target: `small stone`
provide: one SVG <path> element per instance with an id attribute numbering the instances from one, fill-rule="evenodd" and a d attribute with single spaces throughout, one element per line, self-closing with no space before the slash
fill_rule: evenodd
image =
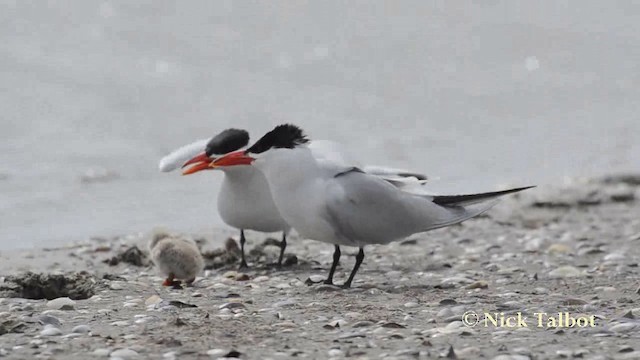
<path id="1" fill-rule="evenodd" d="M 44 344 L 44 340 L 40 339 L 34 339 L 29 342 L 30 345 L 33 345 L 32 348 L 36 348 L 43 344 Z"/>
<path id="2" fill-rule="evenodd" d="M 486 289 L 488 288 L 488 284 L 486 281 L 480 280 L 468 285 L 466 288 L 469 289 Z"/>
<path id="3" fill-rule="evenodd" d="M 332 349 L 328 351 L 328 356 L 331 357 L 342 357 L 344 356 L 344 352 L 342 350 L 338 349 Z"/>
<path id="4" fill-rule="evenodd" d="M 321 285 L 316 285 L 314 288 L 315 291 L 320 292 L 334 292 L 341 291 L 341 288 L 337 286 L 333 285 L 325 284 L 319 284 Z"/>
<path id="5" fill-rule="evenodd" d="M 460 350 L 456 352 L 457 356 L 462 359 L 474 359 L 479 358 L 479 355 L 481 352 L 480 348 L 472 346 L 471 347 L 467 347 Z"/>
<path id="6" fill-rule="evenodd" d="M 520 355 L 514 354 L 515 355 L 510 355 L 502 354 L 504 355 L 499 355 L 493 358 L 493 360 L 528 360 L 532 359 L 528 356 L 524 355 Z"/>
<path id="7" fill-rule="evenodd" d="M 542 287 L 537 287 L 535 288 L 534 288 L 532 293 L 535 294 L 548 294 L 549 292 L 550 291 L 546 288 Z"/>
<path id="8" fill-rule="evenodd" d="M 97 348 L 99 349 L 95 349 L 92 353 L 94 356 L 101 357 L 108 357 L 111 352 L 111 350 L 110 349 L 102 348 Z"/>
<path id="9" fill-rule="evenodd" d="M 563 300 L 563 304 L 566 305 L 582 305 L 587 304 L 587 301 L 577 298 L 567 298 Z"/>
<path id="10" fill-rule="evenodd" d="M 75 306 L 75 301 L 74 301 L 67 297 L 61 297 L 48 301 L 46 305 L 48 309 L 63 310 L 73 310 Z"/>
<path id="11" fill-rule="evenodd" d="M 580 256 L 590 255 L 599 254 L 604 252 L 604 250 L 600 249 L 601 248 L 587 246 L 578 250 L 577 255 Z"/>
<path id="12" fill-rule="evenodd" d="M 128 326 L 131 324 L 127 321 L 123 320 L 121 321 L 117 321 L 113 322 L 109 325 L 114 326 L 121 327 Z"/>
<path id="13" fill-rule="evenodd" d="M 206 354 L 213 357 L 218 357 L 223 355 L 227 353 L 227 351 L 223 349 L 211 349 L 207 351 Z"/>
<path id="14" fill-rule="evenodd" d="M 516 301 L 505 301 L 507 302 L 500 303 L 496 305 L 499 310 L 516 310 L 522 308 L 522 304 L 520 302 Z"/>
<path id="15" fill-rule="evenodd" d="M 445 278 L 441 280 L 441 286 L 453 285 L 462 284 L 470 284 L 474 282 L 473 280 L 463 277 L 448 277 L 450 278 Z"/>
<path id="16" fill-rule="evenodd" d="M 441 318 L 447 318 L 455 315 L 452 310 L 448 307 L 439 311 L 436 315 L 436 317 Z"/>
<path id="17" fill-rule="evenodd" d="M 612 253 L 605 256 L 604 256 L 603 260 L 605 261 L 609 261 L 613 262 L 620 261 L 625 259 L 625 255 L 624 254 L 616 253 Z"/>
<path id="18" fill-rule="evenodd" d="M 162 302 L 162 298 L 161 298 L 157 295 L 153 295 L 151 296 L 145 300 L 145 304 L 146 306 L 160 304 L 158 303 Z"/>
<path id="19" fill-rule="evenodd" d="M 352 327 L 357 328 L 364 327 L 368 327 L 373 325 L 375 324 L 371 321 L 367 321 L 366 320 L 362 321 L 359 321 L 355 323 L 352 324 Z"/>
<path id="20" fill-rule="evenodd" d="M 619 353 L 624 353 L 633 352 L 634 350 L 631 346 L 625 345 L 618 350 Z"/>
<path id="21" fill-rule="evenodd" d="M 524 347 L 518 347 L 520 348 L 515 348 L 514 347 L 513 352 L 520 355 L 525 355 L 530 356 L 531 352 L 532 351 L 528 348 Z"/>
<path id="22" fill-rule="evenodd" d="M 248 274 L 244 273 L 238 273 L 234 278 L 235 281 L 246 281 L 250 280 L 250 276 Z"/>
<path id="23" fill-rule="evenodd" d="M 294 328 L 298 327 L 294 322 L 290 321 L 283 321 L 285 322 L 276 323 L 272 325 L 272 327 L 283 328 Z"/>
<path id="24" fill-rule="evenodd" d="M 129 359 L 133 359 L 138 358 L 139 354 L 135 351 L 131 349 L 127 348 L 122 348 L 124 349 L 120 349 L 113 351 L 110 355 L 110 357 L 114 358 Z"/>
<path id="25" fill-rule="evenodd" d="M 65 316 L 65 311 L 61 310 L 50 309 L 52 310 L 46 310 L 42 312 L 42 315 L 61 316 Z"/>
<path id="26" fill-rule="evenodd" d="M 87 325 L 77 325 L 72 329 L 72 333 L 85 334 L 90 332 L 90 327 Z"/>
<path id="27" fill-rule="evenodd" d="M 622 333 L 626 333 L 638 328 L 639 324 L 633 323 L 628 322 L 626 323 L 620 323 L 610 327 L 609 330 L 615 332 Z"/>
<path id="28" fill-rule="evenodd" d="M 454 305 L 458 304 L 456 300 L 447 298 L 448 299 L 444 299 L 439 302 L 439 305 Z"/>
<path id="29" fill-rule="evenodd" d="M 62 335 L 62 331 L 59 329 L 55 327 L 48 325 L 40 332 L 41 337 L 42 336 L 57 336 Z"/>
<path id="30" fill-rule="evenodd" d="M 558 268 L 557 268 L 549 273 L 549 277 L 554 278 L 563 278 L 578 277 L 583 276 L 583 273 L 578 269 L 572 266 L 563 266 Z"/>
<path id="31" fill-rule="evenodd" d="M 329 323 L 322 327 L 329 328 L 339 328 L 344 327 L 347 323 L 345 320 L 341 319 L 340 320 L 336 320 Z"/>
<path id="32" fill-rule="evenodd" d="M 223 274 L 222 277 L 229 279 L 235 279 L 235 278 L 239 273 L 236 271 L 230 270 L 232 271 L 228 271 Z"/>
<path id="33" fill-rule="evenodd" d="M 406 308 L 415 308 L 419 306 L 419 304 L 415 302 L 408 302 L 403 305 Z"/>
<path id="34" fill-rule="evenodd" d="M 631 352 L 623 353 L 623 355 L 618 356 L 614 359 L 619 360 L 635 360 L 640 359 L 640 351 L 635 351 Z"/>
<path id="35" fill-rule="evenodd" d="M 571 248 L 566 245 L 557 243 L 549 246 L 548 250 L 547 248 L 547 253 L 552 254 L 567 254 L 571 252 Z"/>
<path id="36" fill-rule="evenodd" d="M 259 283 L 269 281 L 270 278 L 268 276 L 264 276 L 264 275 L 262 276 L 258 276 L 253 279 L 253 282 Z"/>
<path id="37" fill-rule="evenodd" d="M 344 314 L 344 317 L 352 319 L 360 319 L 363 317 L 362 313 L 358 312 L 348 312 Z"/>
<path id="38" fill-rule="evenodd" d="M 297 305 L 298 304 L 294 301 L 290 299 L 285 299 L 287 300 L 280 301 L 273 304 L 274 309 L 275 308 L 292 307 Z"/>
<path id="39" fill-rule="evenodd" d="M 124 285 L 120 282 L 116 281 L 112 281 L 109 286 L 110 289 L 113 290 L 122 290 L 124 289 Z"/>
<path id="40" fill-rule="evenodd" d="M 542 247 L 543 241 L 541 238 L 534 238 L 530 240 L 525 244 L 525 251 L 530 252 L 537 252 Z"/>
<path id="41" fill-rule="evenodd" d="M 71 333 L 67 334 L 61 337 L 64 338 L 73 338 L 80 337 L 84 334 L 74 333 Z"/>
<path id="42" fill-rule="evenodd" d="M 421 352 L 417 349 L 403 349 L 405 350 L 400 350 L 395 353 L 395 357 L 396 356 L 404 358 L 419 358 Z"/>
<path id="43" fill-rule="evenodd" d="M 598 292 L 605 293 L 614 293 L 618 290 L 614 287 L 608 286 L 601 286 L 599 287 L 595 287 L 594 290 Z"/>
<path id="44" fill-rule="evenodd" d="M 556 354 L 559 358 L 571 358 L 572 356 L 572 351 L 568 350 L 558 350 L 557 349 Z"/>
<path id="45" fill-rule="evenodd" d="M 49 315 L 42 315 L 38 317 L 38 321 L 40 324 L 47 325 L 51 325 L 59 328 L 61 325 L 61 321 L 57 318 L 53 316 Z"/>
<path id="46" fill-rule="evenodd" d="M 320 275 L 317 274 L 309 276 L 309 280 L 313 283 L 320 283 L 324 281 L 326 277 L 324 275 Z"/>
<path id="47" fill-rule="evenodd" d="M 246 307 L 243 303 L 237 302 L 230 302 L 219 306 L 219 309 L 246 309 Z"/>
<path id="48" fill-rule="evenodd" d="M 243 355 L 241 353 L 235 350 L 232 350 L 230 351 L 224 355 L 224 358 L 239 358 Z"/>
<path id="49" fill-rule="evenodd" d="M 382 328 L 392 328 L 397 329 L 402 328 L 406 328 L 405 326 L 394 322 L 388 322 L 381 325 Z"/>
<path id="50" fill-rule="evenodd" d="M 635 317 L 632 310 L 628 310 L 625 314 L 622 315 L 622 317 L 630 319 L 635 319 Z"/>

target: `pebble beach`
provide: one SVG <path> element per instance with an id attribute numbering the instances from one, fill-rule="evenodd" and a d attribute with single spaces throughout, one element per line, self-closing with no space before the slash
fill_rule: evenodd
<path id="1" fill-rule="evenodd" d="M 162 278 L 148 258 L 146 245 L 153 232 L 108 238 L 98 238 L 57 248 L 0 253 L 0 357 L 10 359 L 213 359 L 222 358 L 267 359 L 307 358 L 312 359 L 513 359 L 640 359 L 640 175 L 617 175 L 597 179 L 573 180 L 555 187 L 542 187 L 505 199 L 485 215 L 456 226 L 425 233 L 386 246 L 367 246 L 365 261 L 350 290 L 324 284 L 306 285 L 306 279 L 317 281 L 327 276 L 333 246 L 292 236 L 285 265 L 281 270 L 271 266 L 279 253 L 275 241 L 252 233 L 248 242 L 250 269 L 237 270 L 236 241 L 228 238 L 231 233 L 181 234 L 197 241 L 206 260 L 206 269 L 190 288 L 161 287 Z M 346 248 L 335 278 L 338 284 L 345 280 L 354 261 L 355 249 Z"/>

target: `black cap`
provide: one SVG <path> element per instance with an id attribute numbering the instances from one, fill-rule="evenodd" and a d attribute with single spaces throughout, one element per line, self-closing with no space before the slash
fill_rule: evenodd
<path id="1" fill-rule="evenodd" d="M 277 126 L 272 130 L 266 134 L 248 149 L 247 150 L 248 153 L 261 153 L 273 148 L 293 148 L 299 145 L 308 143 L 309 141 L 301 128 L 291 124 L 285 124 Z"/>
<path id="2" fill-rule="evenodd" d="M 207 156 L 218 155 L 222 155 L 239 149 L 247 145 L 249 141 L 249 136 L 248 131 L 230 128 L 223 131 L 214 137 L 207 143 L 205 152 Z"/>

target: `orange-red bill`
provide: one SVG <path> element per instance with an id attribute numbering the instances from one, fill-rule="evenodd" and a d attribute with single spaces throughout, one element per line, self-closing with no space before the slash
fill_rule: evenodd
<path id="1" fill-rule="evenodd" d="M 211 170 L 210 163 L 211 162 L 201 162 L 183 170 L 182 175 L 189 175 L 204 170 Z"/>
<path id="2" fill-rule="evenodd" d="M 217 159 L 210 163 L 209 167 L 213 168 L 226 166 L 243 165 L 250 165 L 255 159 L 247 155 L 246 155 L 245 151 L 237 151 L 235 152 L 229 153 Z"/>
<path id="3" fill-rule="evenodd" d="M 207 156 L 205 152 L 201 152 L 201 153 L 192 158 L 185 163 L 183 164 L 182 168 L 184 168 L 190 165 L 197 163 L 204 162 L 209 163 L 214 160 L 208 156 Z"/>
<path id="4" fill-rule="evenodd" d="M 205 154 L 207 153 L 202 152 L 186 162 L 182 167 L 184 169 L 181 175 L 188 175 L 204 170 L 210 170 L 209 164 L 214 160 Z M 191 167 L 187 167 L 191 165 Z"/>

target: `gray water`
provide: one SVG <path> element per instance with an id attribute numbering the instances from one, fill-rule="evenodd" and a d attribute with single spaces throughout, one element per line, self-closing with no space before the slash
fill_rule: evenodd
<path id="1" fill-rule="evenodd" d="M 225 227 L 216 214 L 215 199 L 222 174 L 210 172 L 187 177 L 157 172 L 157 161 L 172 149 L 232 126 L 249 129 L 255 139 L 278 123 L 293 122 L 304 128 L 312 138 L 342 141 L 365 163 L 390 165 L 425 171 L 432 177 L 431 190 L 443 192 L 489 191 L 503 184 L 527 185 L 559 182 L 566 176 L 594 176 L 616 171 L 639 171 L 640 99 L 640 3 L 592 1 L 440 1 L 315 1 L 251 2 L 229 1 L 28 1 L 1 1 L 0 13 L 0 249 L 57 245 L 98 235 L 106 236 L 148 230 L 159 224 L 178 231 L 207 231 Z M 89 171 L 108 171 L 120 176 L 110 181 L 84 183 L 80 178 Z"/>

